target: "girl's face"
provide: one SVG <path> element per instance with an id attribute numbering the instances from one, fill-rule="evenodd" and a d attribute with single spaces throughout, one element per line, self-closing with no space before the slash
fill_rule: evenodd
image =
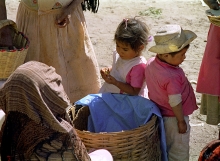
<path id="1" fill-rule="evenodd" d="M 185 54 L 188 48 L 183 48 L 183 49 L 173 56 L 169 54 L 164 54 L 162 55 L 162 59 L 167 63 L 171 65 L 176 66 L 180 65 L 184 60 L 186 57 L 186 55 Z"/>
<path id="2" fill-rule="evenodd" d="M 117 52 L 123 60 L 128 60 L 136 57 L 139 56 L 139 53 L 135 51 L 131 48 L 130 44 L 124 43 L 116 40 L 116 50 Z"/>

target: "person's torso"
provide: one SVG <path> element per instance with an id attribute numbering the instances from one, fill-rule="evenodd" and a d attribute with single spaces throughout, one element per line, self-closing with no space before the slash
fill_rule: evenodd
<path id="1" fill-rule="evenodd" d="M 184 115 L 188 115 L 192 113 L 194 110 L 198 108 L 196 104 L 196 101 L 194 92 L 192 87 L 185 75 L 183 71 L 180 67 L 176 67 L 172 66 L 160 61 L 158 58 L 151 58 L 147 63 L 145 74 L 147 86 L 149 91 L 149 98 L 156 103 L 161 110 L 162 115 L 165 116 L 174 116 L 174 114 L 170 105 L 168 96 L 170 95 L 181 94 L 182 98 L 182 106 L 184 114 Z"/>
<path id="2" fill-rule="evenodd" d="M 44 11 L 42 12 L 47 11 L 54 9 L 58 9 L 64 7 L 68 5 L 73 1 L 71 0 L 20 0 L 23 2 L 29 7 L 35 10 Z"/>
<path id="3" fill-rule="evenodd" d="M 113 59 L 112 68 L 110 72 L 111 75 L 116 79 L 121 82 L 126 83 L 126 79 L 127 75 L 132 68 L 133 67 L 137 65 L 142 63 L 146 63 L 146 59 L 142 56 L 136 57 L 134 59 L 126 60 L 121 59 L 116 51 L 114 51 L 113 54 Z M 117 87 L 111 84 L 109 84 L 105 82 L 100 90 L 100 93 L 110 92 L 111 93 L 123 93 L 123 91 L 119 91 L 121 90 Z"/>

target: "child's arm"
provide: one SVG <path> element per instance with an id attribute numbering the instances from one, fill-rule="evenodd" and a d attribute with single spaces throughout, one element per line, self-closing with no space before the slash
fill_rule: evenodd
<path id="1" fill-rule="evenodd" d="M 145 76 L 144 77 L 145 66 L 147 66 L 143 63 L 141 64 L 139 64 L 133 67 L 132 68 L 129 73 L 128 75 L 130 76 L 130 83 L 125 83 L 117 80 L 112 76 L 110 74 L 111 68 L 105 68 L 101 69 L 100 73 L 101 73 L 102 78 L 104 79 L 106 83 L 112 84 L 119 88 L 122 91 L 130 95 L 138 95 L 141 89 Z M 135 84 L 134 82 L 135 79 Z M 133 87 L 132 85 L 133 82 Z M 131 82 L 131 86 L 130 84 Z M 139 87 L 140 85 L 141 87 Z M 108 71 L 110 72 L 107 72 Z"/>
<path id="2" fill-rule="evenodd" d="M 100 71 L 100 73 L 102 77 L 105 81 L 107 83 L 112 84 L 116 86 L 122 91 L 128 94 L 133 95 L 138 95 L 141 89 L 142 88 L 135 88 L 130 85 L 129 84 L 118 81 L 112 76 L 111 77 L 110 72 L 111 68 L 105 67 L 107 68 L 102 68 Z"/>
<path id="3" fill-rule="evenodd" d="M 182 107 L 182 103 L 179 103 L 179 104 L 173 107 L 172 108 L 173 111 L 177 119 L 179 131 L 179 133 L 185 133 L 187 130 L 187 125 L 184 119 L 184 117 Z"/>
<path id="4" fill-rule="evenodd" d="M 103 78 L 107 83 L 112 84 L 116 86 L 122 91 L 130 95 L 138 95 L 141 89 L 142 88 L 137 88 L 133 87 L 130 85 L 129 84 L 118 81 L 113 77 L 110 75 L 109 75 L 105 78 Z"/>

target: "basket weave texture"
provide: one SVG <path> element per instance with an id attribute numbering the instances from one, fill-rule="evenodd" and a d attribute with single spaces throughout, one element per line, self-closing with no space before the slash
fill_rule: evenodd
<path id="1" fill-rule="evenodd" d="M 8 78 L 13 71 L 19 66 L 24 63 L 25 59 L 28 49 L 29 45 L 29 41 L 27 37 L 21 32 L 20 33 L 17 29 L 16 23 L 14 21 L 10 20 L 1 20 L 0 23 L 0 29 L 6 26 L 9 26 L 12 32 L 13 44 L 14 49 L 11 49 L 13 50 L 4 47 L 0 47 L 0 80 L 4 80 Z"/>
<path id="2" fill-rule="evenodd" d="M 100 149 L 107 149 L 112 155 L 115 161 L 161 161 L 161 154 L 160 145 L 158 124 L 156 115 L 153 115 L 149 121 L 149 122 L 144 125 L 134 129 L 119 132 L 101 133 L 94 133 L 87 131 L 87 127 L 88 117 L 90 113 L 88 107 L 84 105 L 78 112 L 76 116 L 73 120 L 73 123 L 79 136 L 86 147 L 88 151 Z"/>

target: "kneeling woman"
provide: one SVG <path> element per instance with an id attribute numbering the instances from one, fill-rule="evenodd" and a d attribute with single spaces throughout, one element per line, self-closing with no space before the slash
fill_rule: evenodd
<path id="1" fill-rule="evenodd" d="M 62 160 L 85 161 L 89 160 L 104 161 L 113 161 L 111 154 L 106 150 L 99 150 L 92 153 L 88 154 L 84 145 L 81 141 L 71 123 L 66 112 L 66 108 L 71 105 L 68 97 L 63 89 L 61 76 L 56 73 L 54 68 L 39 62 L 31 61 L 22 65 L 15 70 L 5 83 L 3 87 L 0 91 L 0 108 L 2 108 L 6 114 L 5 121 L 1 130 L 2 131 L 1 150 L 1 161 L 12 160 Z"/>

